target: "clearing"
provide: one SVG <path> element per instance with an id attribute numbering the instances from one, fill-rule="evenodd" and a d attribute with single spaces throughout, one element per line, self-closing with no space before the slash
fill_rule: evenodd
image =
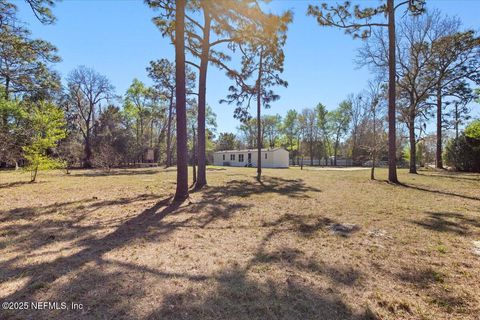
<path id="1" fill-rule="evenodd" d="M 208 173 L 210 187 L 192 195 L 190 202 L 177 206 L 168 205 L 175 188 L 175 169 L 156 168 L 114 171 L 108 174 L 95 171 L 74 171 L 69 176 L 60 171 L 40 174 L 38 183 L 28 184 L 28 174 L 0 171 L 0 301 L 37 301 L 66 302 L 69 310 L 0 310 L 0 319 L 377 319 L 478 319 L 480 308 L 480 258 L 475 245 L 480 239 L 480 175 L 424 172 L 411 176 L 401 169 L 398 176 L 404 185 L 390 185 L 383 180 L 369 181 L 369 170 L 343 171 L 284 169 L 265 169 L 262 185 L 255 180 L 255 168 L 228 168 L 210 167 Z M 386 179 L 386 170 L 378 169 L 379 179 Z M 71 302 L 82 306 L 72 311 Z"/>

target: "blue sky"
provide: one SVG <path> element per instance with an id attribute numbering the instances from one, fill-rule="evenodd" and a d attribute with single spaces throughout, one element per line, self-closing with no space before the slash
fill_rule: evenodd
<path id="1" fill-rule="evenodd" d="M 155 13 L 144 4 L 142 0 L 65 0 L 56 4 L 53 11 L 57 18 L 56 24 L 47 26 L 40 24 L 21 0 L 14 0 L 20 10 L 20 18 L 27 23 L 34 36 L 50 41 L 59 49 L 59 53 L 63 60 L 55 67 L 64 77 L 77 65 L 86 65 L 107 76 L 115 87 L 118 94 L 123 95 L 135 77 L 150 85 L 145 69 L 150 60 L 162 58 L 173 58 L 173 48 L 167 39 L 163 39 L 151 20 Z M 371 76 L 366 68 L 358 69 L 354 61 L 357 49 L 361 44 L 361 40 L 354 40 L 342 31 L 331 28 L 320 28 L 312 17 L 305 16 L 308 4 L 321 2 L 294 0 L 274 0 L 266 7 L 275 12 L 290 9 L 294 12 L 294 20 L 289 29 L 285 52 L 286 56 L 284 77 L 289 83 L 288 88 L 281 88 L 276 90 L 282 97 L 264 113 L 284 115 L 289 108 L 300 110 L 307 107 L 313 107 L 321 101 L 330 109 L 334 108 L 351 93 L 357 93 L 364 89 Z M 235 132 L 239 122 L 233 118 L 233 106 L 219 104 L 219 100 L 225 97 L 231 82 L 221 71 L 210 66 L 207 88 L 207 102 L 217 115 L 218 132 Z M 431 9 L 436 8 L 447 14 L 459 16 L 467 28 L 479 29 L 480 0 L 427 0 L 427 7 Z M 379 3 L 375 0 L 364 0 L 359 2 L 367 5 Z"/>

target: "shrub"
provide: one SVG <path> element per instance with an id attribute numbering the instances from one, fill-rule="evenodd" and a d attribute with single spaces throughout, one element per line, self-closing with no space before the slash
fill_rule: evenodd
<path id="1" fill-rule="evenodd" d="M 454 168 L 459 171 L 476 172 L 480 172 L 480 139 L 475 139 L 462 134 L 456 139 L 452 139 L 448 142 L 445 153 L 445 158 L 448 165 Z"/>

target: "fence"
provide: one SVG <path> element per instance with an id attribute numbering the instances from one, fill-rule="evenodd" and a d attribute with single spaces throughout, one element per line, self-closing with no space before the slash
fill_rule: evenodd
<path id="1" fill-rule="evenodd" d="M 313 162 L 313 166 L 333 166 L 334 164 L 334 160 L 335 159 L 331 158 L 327 160 L 325 159 L 314 159 Z M 307 158 L 302 159 L 293 159 L 295 160 L 290 159 L 289 164 L 292 165 L 301 165 L 302 162 L 304 166 L 308 166 L 312 165 L 312 161 Z M 337 158 L 336 165 L 337 166 L 354 166 L 353 160 L 351 159 L 341 159 Z"/>

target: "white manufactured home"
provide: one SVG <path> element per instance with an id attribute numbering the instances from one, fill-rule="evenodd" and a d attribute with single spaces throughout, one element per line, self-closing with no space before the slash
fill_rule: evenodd
<path id="1" fill-rule="evenodd" d="M 219 166 L 227 166 L 244 167 L 242 166 L 251 167 L 249 166 L 256 167 L 258 162 L 258 149 L 246 149 L 244 150 L 232 150 L 218 151 L 214 153 L 214 165 Z M 272 149 L 261 149 L 261 166 L 264 168 L 289 168 L 289 152 L 282 148 L 274 148 Z"/>

